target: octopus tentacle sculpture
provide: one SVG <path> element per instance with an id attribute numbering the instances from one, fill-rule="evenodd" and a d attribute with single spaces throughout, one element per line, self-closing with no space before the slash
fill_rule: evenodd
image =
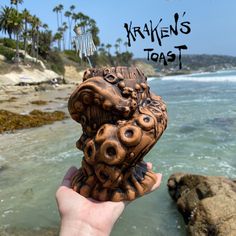
<path id="1" fill-rule="evenodd" d="M 88 69 L 84 74 L 83 81 L 72 94 L 69 100 L 68 107 L 71 117 L 82 125 L 83 133 L 75 145 L 85 153 L 82 161 L 82 165 L 74 179 L 72 185 L 73 189 L 85 197 L 90 197 L 100 201 L 105 201 L 109 200 L 113 201 L 132 200 L 150 191 L 152 187 L 156 182 L 156 177 L 155 173 L 147 169 L 147 165 L 143 160 L 144 157 L 161 136 L 167 125 L 167 117 L 166 106 L 160 97 L 150 93 L 146 78 L 141 71 L 136 68 L 120 67 L 114 67 L 102 69 Z"/>

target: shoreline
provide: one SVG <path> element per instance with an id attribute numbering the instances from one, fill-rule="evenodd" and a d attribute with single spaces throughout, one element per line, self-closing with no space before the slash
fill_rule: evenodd
<path id="1" fill-rule="evenodd" d="M 16 129 L 20 129 L 36 127 L 55 122 L 55 121 L 62 120 L 69 118 L 69 113 L 67 107 L 68 100 L 71 93 L 75 89 L 76 85 L 72 84 L 58 85 L 56 86 L 48 84 L 36 86 L 5 86 L 0 88 L 0 122 L 3 129 L 0 129 L 0 133 L 9 133 L 15 132 Z"/>
<path id="2" fill-rule="evenodd" d="M 0 86 L 0 111 L 6 111 L 16 113 L 16 116 L 21 116 L 24 118 L 23 116 L 28 116 L 32 111 L 37 110 L 41 112 L 64 112 L 65 116 L 64 120 L 69 117 L 70 117 L 67 106 L 68 101 L 69 97 L 72 93 L 78 84 L 79 83 L 59 84 L 42 83 L 38 85 L 26 85 L 22 86 L 16 85 L 4 85 Z M 214 72 L 206 72 L 202 71 L 195 73 L 179 75 L 158 77 L 148 77 L 149 82 L 154 79 L 169 80 L 173 79 L 177 81 L 198 81 L 203 82 L 200 78 L 195 79 L 194 76 L 209 75 L 215 74 L 216 76 L 235 71 L 236 70 L 231 69 L 229 70 L 222 70 Z M 28 128 L 40 126 L 49 123 L 44 121 L 44 124 L 34 125 L 29 127 L 27 126 L 22 128 Z M 212 77 L 205 80 L 210 82 L 211 81 L 213 82 L 218 81 Z M 15 128 L 7 130 L 5 132 L 12 132 Z M 188 79 L 183 79 L 182 76 L 188 77 Z M 223 77 L 221 81 L 225 81 Z M 1 121 L 1 113 L 0 115 L 0 123 Z M 51 122 L 58 121 L 56 119 Z M 2 134 L 3 131 L 0 130 Z M 193 78 L 190 77 L 193 76 Z"/>
<path id="3" fill-rule="evenodd" d="M 43 111 L 56 111 L 54 110 L 66 111 L 65 106 L 68 100 L 71 93 L 75 89 L 76 85 L 72 84 L 64 84 L 55 86 L 48 84 L 43 84 L 36 86 L 4 86 L 0 87 L 0 109 L 4 109 L 22 114 L 27 114 L 31 111 L 35 109 L 39 109 Z"/>

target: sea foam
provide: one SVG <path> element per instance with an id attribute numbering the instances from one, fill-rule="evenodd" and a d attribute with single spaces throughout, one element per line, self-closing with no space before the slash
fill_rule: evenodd
<path id="1" fill-rule="evenodd" d="M 203 76 L 205 75 L 200 76 L 184 75 L 185 76 L 182 75 L 178 76 L 169 76 L 163 77 L 160 79 L 165 80 L 183 81 L 205 82 L 236 82 L 236 76 L 209 76 Z"/>
<path id="2" fill-rule="evenodd" d="M 223 71 L 209 72 L 202 72 L 185 75 L 167 76 L 160 78 L 163 80 L 185 81 L 204 82 L 236 82 L 236 71 L 234 70 L 221 70 Z"/>

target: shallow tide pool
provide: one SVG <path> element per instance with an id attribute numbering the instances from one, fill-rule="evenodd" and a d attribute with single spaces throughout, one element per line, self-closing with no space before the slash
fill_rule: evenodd
<path id="1" fill-rule="evenodd" d="M 224 175 L 232 178 L 236 178 L 236 161 L 235 157 L 236 149 L 236 83 L 227 81 L 222 82 L 208 82 L 164 80 L 151 80 L 150 84 L 153 91 L 161 95 L 167 104 L 169 117 L 168 128 L 160 140 L 144 159 L 153 162 L 154 170 L 163 174 L 163 182 L 159 190 L 134 202 L 128 206 L 112 232 L 113 236 L 124 235 L 136 236 L 147 235 L 171 235 L 185 235 L 185 228 L 182 218 L 168 194 L 166 183 L 169 176 L 175 172 L 188 172 L 209 175 Z M 72 119 L 54 124 L 34 129 L 22 130 L 12 134 L 5 134 L 0 136 L 0 229 L 10 228 L 20 232 L 22 229 L 33 230 L 59 228 L 59 217 L 54 196 L 57 188 L 66 170 L 72 165 L 79 167 L 82 154 L 74 145 L 81 133 L 80 127 Z"/>

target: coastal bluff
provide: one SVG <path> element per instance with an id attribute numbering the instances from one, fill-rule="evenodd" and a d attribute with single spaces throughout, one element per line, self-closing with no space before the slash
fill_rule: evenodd
<path id="1" fill-rule="evenodd" d="M 176 203 L 179 211 L 182 215 L 186 224 L 187 234 L 191 236 L 205 236 L 209 235 L 214 236 L 236 236 L 236 180 L 231 180 L 224 177 L 206 176 L 183 173 L 174 173 L 169 178 L 167 183 L 169 194 Z"/>

